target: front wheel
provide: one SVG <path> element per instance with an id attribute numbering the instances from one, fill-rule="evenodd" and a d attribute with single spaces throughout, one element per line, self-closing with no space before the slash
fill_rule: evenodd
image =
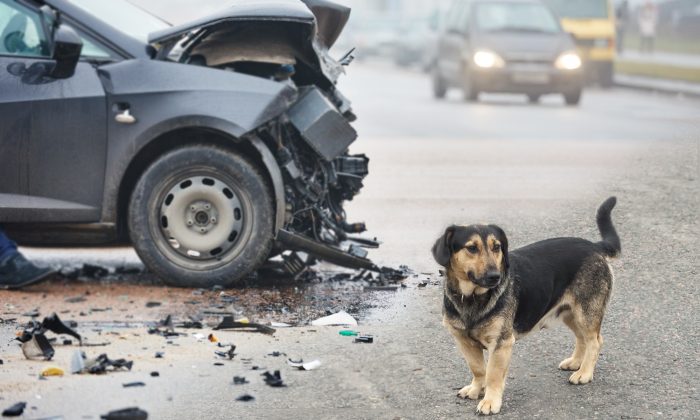
<path id="1" fill-rule="evenodd" d="M 581 99 L 582 91 L 583 90 L 579 89 L 578 90 L 570 92 L 564 93 L 564 98 L 567 105 L 571 106 L 575 106 L 579 104 Z"/>
<path id="2" fill-rule="evenodd" d="M 434 98 L 439 99 L 445 99 L 447 92 L 447 84 L 443 77 L 441 76 L 437 65 L 434 65 L 432 76 L 432 86 L 433 94 Z"/>
<path id="3" fill-rule="evenodd" d="M 232 286 L 262 264 L 269 254 L 273 240 L 273 209 L 272 198 L 263 176 L 255 166 L 244 157 L 214 146 L 188 146 L 170 152 L 160 158 L 147 169 L 138 182 L 132 194 L 128 217 L 130 237 L 138 254 L 146 266 L 169 285 L 184 287 Z"/>

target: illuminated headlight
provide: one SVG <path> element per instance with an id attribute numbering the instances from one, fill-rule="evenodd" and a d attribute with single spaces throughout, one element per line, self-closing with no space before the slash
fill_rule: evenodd
<path id="1" fill-rule="evenodd" d="M 580 68 L 582 64 L 582 61 L 578 54 L 571 52 L 567 52 L 561 54 L 557 59 L 555 63 L 556 68 L 564 70 L 575 70 Z"/>
<path id="2" fill-rule="evenodd" d="M 480 50 L 475 53 L 473 57 L 473 61 L 475 65 L 481 68 L 500 68 L 504 66 L 504 61 L 501 57 L 494 53 L 489 51 Z"/>

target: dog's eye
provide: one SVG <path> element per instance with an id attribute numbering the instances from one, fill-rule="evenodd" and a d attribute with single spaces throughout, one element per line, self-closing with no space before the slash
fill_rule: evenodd
<path id="1" fill-rule="evenodd" d="M 494 244 L 493 249 L 494 252 L 499 252 L 501 249 L 501 245 L 499 244 Z"/>
<path id="2" fill-rule="evenodd" d="M 478 249 L 476 245 L 470 245 L 466 246 L 467 251 L 473 254 L 476 254 L 478 251 Z"/>

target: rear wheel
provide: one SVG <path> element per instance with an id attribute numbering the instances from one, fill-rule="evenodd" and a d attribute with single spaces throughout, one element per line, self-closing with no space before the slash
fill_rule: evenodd
<path id="1" fill-rule="evenodd" d="M 527 94 L 529 103 L 538 103 L 540 99 L 540 95 L 538 94 Z"/>
<path id="2" fill-rule="evenodd" d="M 464 77 L 463 84 L 463 90 L 464 100 L 470 102 L 474 102 L 478 100 L 479 92 L 475 85 L 474 81 L 473 81 L 471 76 L 467 73 Z"/>
<path id="3" fill-rule="evenodd" d="M 436 99 L 442 99 L 446 97 L 447 91 L 447 86 L 446 82 L 440 74 L 436 64 L 433 69 L 432 78 L 432 84 L 433 94 Z"/>
<path id="4" fill-rule="evenodd" d="M 134 247 L 146 266 L 166 283 L 174 286 L 193 287 L 231 286 L 262 264 L 269 254 L 273 240 L 273 208 L 271 195 L 262 174 L 247 159 L 223 149 L 211 146 L 189 146 L 172 151 L 159 159 L 149 167 L 139 180 L 133 192 L 129 208 L 129 231 Z"/>
<path id="5" fill-rule="evenodd" d="M 575 106 L 579 104 L 581 99 L 582 91 L 583 90 L 579 89 L 578 90 L 570 92 L 565 93 L 563 94 L 566 104 L 570 106 Z"/>

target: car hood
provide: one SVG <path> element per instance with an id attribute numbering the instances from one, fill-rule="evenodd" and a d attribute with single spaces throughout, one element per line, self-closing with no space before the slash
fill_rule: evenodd
<path id="1" fill-rule="evenodd" d="M 503 33 L 485 33 L 474 35 L 473 44 L 475 49 L 483 48 L 493 51 L 500 55 L 505 59 L 550 59 L 556 56 L 563 51 L 575 48 L 570 36 L 565 33 L 545 34 L 541 33 L 505 32 Z"/>

